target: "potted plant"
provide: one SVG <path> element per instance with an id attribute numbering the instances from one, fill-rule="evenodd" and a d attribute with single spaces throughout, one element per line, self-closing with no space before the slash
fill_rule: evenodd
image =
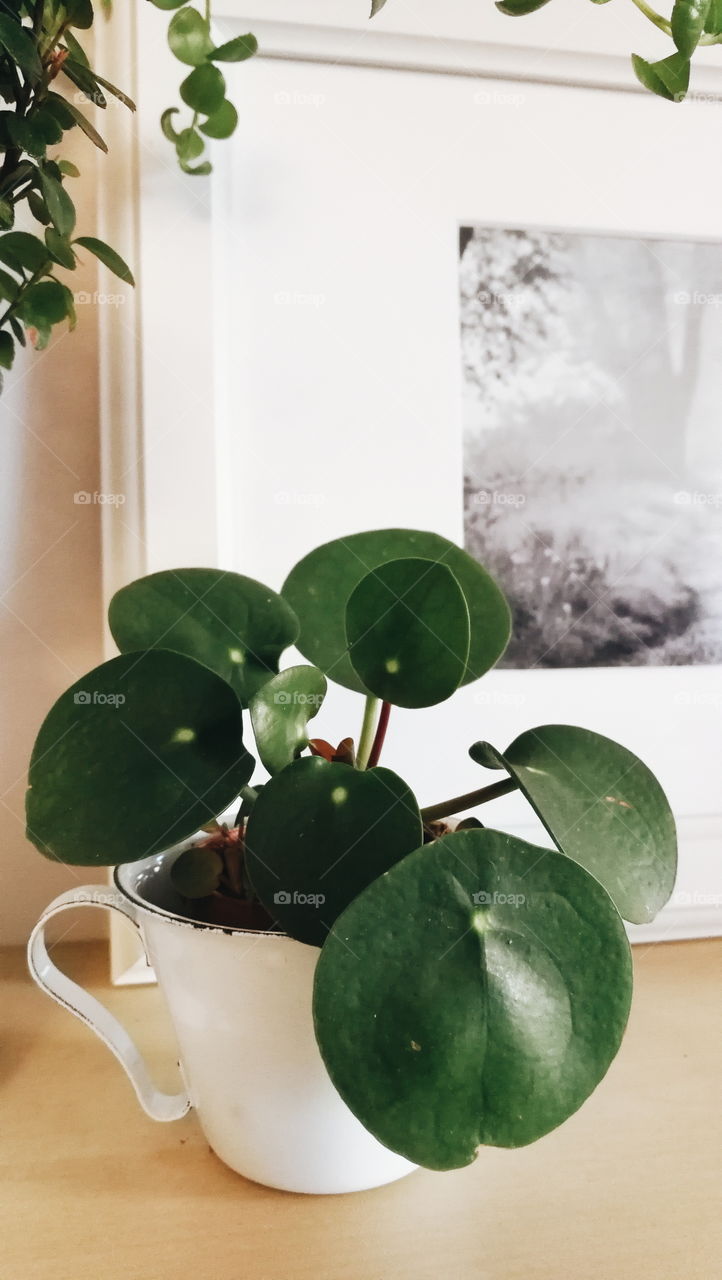
<path id="1" fill-rule="evenodd" d="M 471 1163 L 481 1144 L 515 1147 L 537 1140 L 571 1116 L 599 1083 L 619 1048 L 630 1005 L 633 972 L 623 921 L 651 921 L 672 892 L 676 863 L 675 828 L 668 801 L 650 770 L 626 748 L 589 730 L 560 724 L 531 728 L 510 744 L 468 743 L 473 761 L 496 776 L 476 791 L 422 807 L 405 780 L 380 762 L 390 708 L 423 709 L 482 677 L 499 659 L 510 635 L 509 609 L 496 583 L 471 556 L 435 533 L 395 529 L 360 533 L 324 544 L 299 562 L 278 594 L 252 579 L 208 568 L 153 573 L 121 589 L 111 601 L 108 620 L 121 654 L 88 673 L 56 702 L 40 730 L 32 756 L 27 804 L 28 836 L 44 855 L 77 865 L 116 865 L 115 890 L 74 889 L 51 905 L 30 940 L 30 968 L 48 990 L 93 1024 L 123 1061 L 148 1112 L 169 1120 L 195 1105 L 211 1145 L 233 1168 L 270 1185 L 305 1191 L 347 1190 L 391 1180 L 417 1165 L 444 1170 Z M 169 1099 L 155 1091 L 125 1031 L 51 964 L 42 939 L 47 916 L 79 901 L 115 907 L 139 927 L 174 1020 L 187 1092 Z M 537 847 L 469 817 L 452 821 L 518 788 L 549 833 L 550 847 Z M 311 734 L 331 681 L 365 699 L 361 737 L 335 745 Z M 251 781 L 255 762 L 247 746 L 249 722 L 267 781 Z M 282 654 L 295 643 L 307 662 L 278 670 Z"/>

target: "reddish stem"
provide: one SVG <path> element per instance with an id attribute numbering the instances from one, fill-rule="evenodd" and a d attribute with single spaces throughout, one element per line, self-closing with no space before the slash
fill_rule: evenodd
<path id="1" fill-rule="evenodd" d="M 378 763 L 384 743 L 388 726 L 391 708 L 391 703 L 384 701 L 382 704 L 375 736 L 369 757 L 367 767 L 369 769 L 375 767 Z"/>

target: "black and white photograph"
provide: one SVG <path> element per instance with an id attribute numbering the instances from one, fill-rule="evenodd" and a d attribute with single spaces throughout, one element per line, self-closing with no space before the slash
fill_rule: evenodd
<path id="1" fill-rule="evenodd" d="M 502 665 L 526 668 L 711 664 L 722 661 L 722 439 L 718 399 L 722 354 L 722 244 L 496 227 L 462 227 L 460 233 L 460 288 L 463 394 L 465 545 L 502 583 L 514 613 L 514 636 Z"/>

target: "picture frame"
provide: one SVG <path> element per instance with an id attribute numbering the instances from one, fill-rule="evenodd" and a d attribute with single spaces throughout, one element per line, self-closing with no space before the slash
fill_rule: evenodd
<path id="1" fill-rule="evenodd" d="M 234 139 L 215 146 L 211 178 L 190 178 L 177 170 L 174 153 L 157 126 L 161 110 L 177 101 L 178 64 L 159 58 L 165 15 L 136 0 L 102 37 L 103 72 L 138 97 L 138 131 L 118 112 L 109 115 L 110 144 L 120 160 L 120 185 L 101 200 L 101 233 L 135 265 L 140 288 L 120 306 L 100 308 L 102 351 L 102 488 L 125 499 L 102 507 L 105 595 L 142 573 L 176 565 L 216 565 L 248 573 L 278 588 L 292 564 L 319 542 L 364 528 L 404 525 L 433 529 L 459 542 L 463 535 L 457 228 L 480 222 L 657 236 L 717 239 L 721 181 L 716 166 L 702 164 L 718 140 L 722 74 L 703 60 L 693 98 L 678 108 L 643 94 L 628 63 L 632 46 L 653 54 L 657 33 L 589 5 L 578 22 L 574 0 L 519 24 L 463 1 L 385 7 L 372 26 L 357 0 L 272 0 L 256 13 L 231 0 L 213 6 L 224 38 L 252 29 L 260 41 L 259 55 L 232 73 L 232 91 L 242 119 Z M 494 672 L 438 709 L 394 713 L 386 760 L 402 770 L 425 804 L 479 784 L 479 768 L 448 744 L 487 738 L 503 748 L 523 729 L 552 721 L 586 724 L 625 743 L 659 773 L 679 820 L 681 852 L 678 892 L 653 925 L 629 929 L 635 942 L 722 934 L 722 805 L 716 795 L 720 669 L 600 669 Z M 335 688 L 323 716 L 328 736 L 357 733 L 358 698 Z M 517 795 L 498 801 L 494 818 L 529 838 L 542 838 Z M 136 958 L 113 936 L 113 973 L 122 981 Z"/>

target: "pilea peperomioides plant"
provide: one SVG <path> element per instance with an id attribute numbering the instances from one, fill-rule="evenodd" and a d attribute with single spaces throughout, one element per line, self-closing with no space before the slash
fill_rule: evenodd
<path id="1" fill-rule="evenodd" d="M 112 864 L 136 860 L 180 844 L 171 872 L 185 914 L 229 926 L 281 930 L 321 951 L 316 968 L 314 1015 L 318 1043 L 332 1081 L 352 1111 L 382 1143 L 416 1163 L 442 1170 L 471 1163 L 480 1144 L 514 1147 L 534 1141 L 566 1120 L 597 1086 L 620 1046 L 633 990 L 630 951 L 622 920 L 649 922 L 670 896 L 677 866 L 674 821 L 661 787 L 642 761 L 608 738 L 575 726 L 547 725 L 528 730 L 503 750 L 479 741 L 469 751 L 477 765 L 502 775 L 474 792 L 421 808 L 408 783 L 379 762 L 390 707 L 427 708 L 483 676 L 501 656 L 509 636 L 509 610 L 499 589 L 482 567 L 452 543 L 431 532 L 385 530 L 352 535 L 317 548 L 294 568 L 279 594 L 243 576 L 204 568 L 155 573 L 120 590 L 110 604 L 110 625 L 121 654 L 88 674 L 57 701 L 39 732 L 31 763 L 27 808 L 29 837 L 46 856 L 77 864 Z M 550 847 L 538 847 L 467 817 L 453 832 L 446 820 L 515 789 L 522 792 L 550 834 Z M 358 692 L 366 700 L 360 740 L 333 745 L 310 734 L 330 681 Z M 243 742 L 245 709 L 268 780 L 250 782 L 255 762 Z M 294 643 L 310 664 L 277 669 L 282 655 Z M 235 822 L 217 821 L 232 804 Z"/>

